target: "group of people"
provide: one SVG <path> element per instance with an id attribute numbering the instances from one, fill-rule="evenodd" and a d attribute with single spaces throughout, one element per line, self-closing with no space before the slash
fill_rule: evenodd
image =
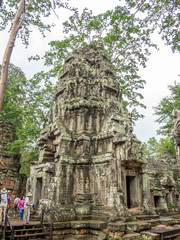
<path id="1" fill-rule="evenodd" d="M 25 197 L 23 196 L 20 200 L 19 196 L 16 196 L 14 200 L 13 205 L 14 218 L 18 218 L 17 217 L 20 212 L 19 218 L 22 222 L 23 220 L 25 224 L 29 224 L 30 212 L 30 208 L 33 207 L 34 207 L 34 205 L 32 201 L 30 201 L 30 199 L 32 196 L 33 195 L 29 192 Z M 11 196 L 11 192 L 9 192 L 4 188 L 3 188 L 0 193 L 0 223 L 4 221 L 5 219 L 6 210 L 7 208 L 10 209 L 11 207 L 11 203 L 12 199 Z"/>

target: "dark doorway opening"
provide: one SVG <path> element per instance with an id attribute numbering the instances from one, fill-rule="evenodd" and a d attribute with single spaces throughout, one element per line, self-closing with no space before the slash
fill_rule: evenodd
<path id="1" fill-rule="evenodd" d="M 160 198 L 160 196 L 154 196 L 154 204 L 155 208 L 161 207 Z"/>
<path id="2" fill-rule="evenodd" d="M 137 180 L 138 178 L 134 176 L 126 176 L 126 186 L 127 202 L 127 207 L 130 208 L 138 207 L 139 200 L 137 199 L 139 195 L 139 189 L 137 189 L 138 187 Z"/>
<path id="3" fill-rule="evenodd" d="M 131 208 L 130 197 L 130 177 L 128 176 L 126 176 L 126 182 L 127 196 L 127 207 L 130 208 Z"/>
<path id="4" fill-rule="evenodd" d="M 35 206 L 38 206 L 39 202 L 39 201 L 42 197 L 42 178 L 37 178 L 36 181 L 36 188 L 35 199 L 35 203 L 34 201 Z"/>

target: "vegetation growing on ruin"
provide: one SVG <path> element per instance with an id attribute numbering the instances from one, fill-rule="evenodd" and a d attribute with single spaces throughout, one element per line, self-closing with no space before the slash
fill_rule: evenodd
<path id="1" fill-rule="evenodd" d="M 74 49 L 81 48 L 86 44 L 94 41 L 103 43 L 116 68 L 117 78 L 121 84 L 123 92 L 123 104 L 130 109 L 133 121 L 143 116 L 137 109 L 138 106 L 145 107 L 142 100 L 141 90 L 144 86 L 145 82 L 141 77 L 139 71 L 139 64 L 145 67 L 150 51 L 150 47 L 156 47 L 151 41 L 152 34 L 158 30 L 165 43 L 171 47 L 173 52 L 180 52 L 180 37 L 179 33 L 180 17 L 179 13 L 180 7 L 180 0 L 170 1 L 155 0 L 151 2 L 146 0 L 125 0 L 125 7 L 120 0 L 120 6 L 101 14 L 95 15 L 89 9 L 84 9 L 81 15 L 76 9 L 68 21 L 63 23 L 64 29 L 64 40 L 54 40 L 50 42 L 50 50 L 46 52 L 44 58 L 46 66 L 50 66 L 51 70 L 47 73 L 41 72 L 35 75 L 31 80 L 27 80 L 21 70 L 14 67 L 10 66 L 7 89 L 0 117 L 1 120 L 7 120 L 15 124 L 19 139 L 8 149 L 12 152 L 20 152 L 25 158 L 27 162 L 37 159 L 37 148 L 34 140 L 38 137 L 43 124 L 46 120 L 47 109 L 51 106 L 52 85 L 49 81 L 50 77 L 56 77 L 63 64 L 65 56 Z M 160 125 L 158 133 L 164 136 L 157 144 L 156 140 L 150 139 L 147 145 L 147 155 L 153 157 L 167 153 L 174 156 L 174 147 L 171 132 L 174 120 L 171 115 L 173 107 L 180 109 L 180 84 L 176 82 L 169 86 L 170 96 L 163 98 L 159 105 L 155 109 L 155 113 L 158 117 L 157 121 Z M 45 4 L 40 1 L 29 1 L 30 4 L 26 12 L 26 17 L 20 29 L 19 35 L 25 45 L 29 45 L 30 25 L 36 25 L 44 35 L 44 30 L 49 30 L 51 25 L 43 23 L 41 16 L 48 17 L 52 9 L 64 6 L 60 1 L 50 1 Z M 0 18 L 1 24 L 0 30 L 10 27 L 15 16 L 20 0 L 16 1 L 13 0 L 0 3 L 0 11 L 3 17 Z M 11 74 L 12 67 L 16 74 Z M 21 13 L 25 14 L 24 8 Z M 44 81 L 44 85 L 40 85 Z"/>
<path id="2" fill-rule="evenodd" d="M 158 117 L 156 121 L 159 123 L 159 128 L 157 132 L 159 134 L 164 137 L 162 137 L 158 142 L 154 137 L 149 139 L 145 144 L 146 148 L 146 154 L 148 157 L 152 157 L 154 158 L 158 156 L 163 156 L 164 154 L 168 154 L 174 157 L 175 157 L 175 152 L 174 139 L 172 135 L 172 131 L 174 126 L 174 121 L 175 121 L 172 115 L 173 108 L 174 109 L 180 109 L 180 83 L 178 82 L 174 82 L 174 84 L 168 86 L 170 92 L 169 96 L 164 97 L 160 102 L 157 107 L 154 107 L 156 117 L 157 116 Z"/>
<path id="3" fill-rule="evenodd" d="M 46 79 L 46 82 L 39 74 L 35 75 L 33 79 L 28 80 L 25 76 L 21 69 L 17 67 L 10 63 L 9 70 L 9 79 L 5 94 L 1 112 L 0 113 L 0 120 L 9 122 L 13 123 L 16 128 L 16 133 L 19 138 L 12 143 L 6 146 L 6 150 L 10 153 L 15 154 L 21 154 L 22 166 L 22 173 L 28 174 L 30 162 L 38 159 L 38 155 L 39 153 L 36 141 L 40 134 L 40 132 L 45 124 L 47 123 L 47 114 L 52 103 L 52 94 L 53 90 L 52 83 Z"/>

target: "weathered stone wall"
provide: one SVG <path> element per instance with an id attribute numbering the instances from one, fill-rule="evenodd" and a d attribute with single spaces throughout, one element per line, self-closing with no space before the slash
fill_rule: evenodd
<path id="1" fill-rule="evenodd" d="M 175 144 L 176 158 L 179 166 L 180 168 L 180 110 L 176 109 L 174 109 L 172 113 L 173 116 L 176 120 L 174 125 L 173 134 L 175 142 Z"/>
<path id="2" fill-rule="evenodd" d="M 143 175 L 144 183 L 143 181 L 144 195 L 144 204 L 146 209 L 152 212 L 155 211 L 158 213 L 162 213 L 163 211 L 167 211 L 176 210 L 180 209 L 180 110 L 174 109 L 172 115 L 176 120 L 174 125 L 173 134 L 175 143 L 176 159 L 166 155 L 160 158 L 154 159 L 147 159 L 146 165 L 144 165 L 143 170 L 144 174 Z"/>
<path id="3" fill-rule="evenodd" d="M 13 142 L 16 138 L 17 139 L 15 127 L 10 123 L 0 121 L 0 162 L 2 163 L 0 167 L 0 189 L 1 189 L 5 187 L 8 191 L 11 191 L 13 198 L 17 193 L 21 196 L 25 194 L 26 179 L 25 175 L 23 175 L 19 174 L 20 166 L 21 168 L 20 161 L 20 155 L 9 154 L 8 152 L 4 150 L 4 148 L 9 142 Z"/>
<path id="4" fill-rule="evenodd" d="M 162 213 L 163 211 L 174 210 L 178 210 L 178 208 L 180 208 L 180 176 L 176 173 L 177 167 L 176 160 L 169 156 L 165 156 L 160 158 L 154 159 L 147 159 L 147 164 L 146 164 L 144 172 L 146 173 L 146 177 L 148 178 L 149 197 L 147 195 L 148 206 L 150 211 L 155 211 L 158 213 Z"/>
<path id="5" fill-rule="evenodd" d="M 54 219 L 59 220 L 88 219 L 112 219 L 127 214 L 126 209 L 132 207 L 142 208 L 143 204 L 142 193 L 143 189 L 142 182 L 142 166 L 145 162 L 144 149 L 141 143 L 132 132 L 133 130 L 128 114 L 124 109 L 121 100 L 121 90 L 120 83 L 116 80 L 114 68 L 102 45 L 91 44 L 81 50 L 72 52 L 66 59 L 63 69 L 60 71 L 58 81 L 55 92 L 55 103 L 50 112 L 49 117 L 49 125 L 42 131 L 38 142 L 40 149 L 40 155 L 38 164 L 32 162 L 30 177 L 27 184 L 27 190 L 31 190 L 33 193 L 35 205 L 46 206 L 46 213 L 49 213 Z"/>

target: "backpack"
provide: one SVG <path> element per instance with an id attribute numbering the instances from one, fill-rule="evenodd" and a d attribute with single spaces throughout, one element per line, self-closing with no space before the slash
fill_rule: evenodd
<path id="1" fill-rule="evenodd" d="M 1 201 L 4 202 L 4 194 L 1 194 Z"/>
<path id="2" fill-rule="evenodd" d="M 1 194 L 1 203 L 6 203 L 4 200 L 4 198 L 5 194 Z"/>

